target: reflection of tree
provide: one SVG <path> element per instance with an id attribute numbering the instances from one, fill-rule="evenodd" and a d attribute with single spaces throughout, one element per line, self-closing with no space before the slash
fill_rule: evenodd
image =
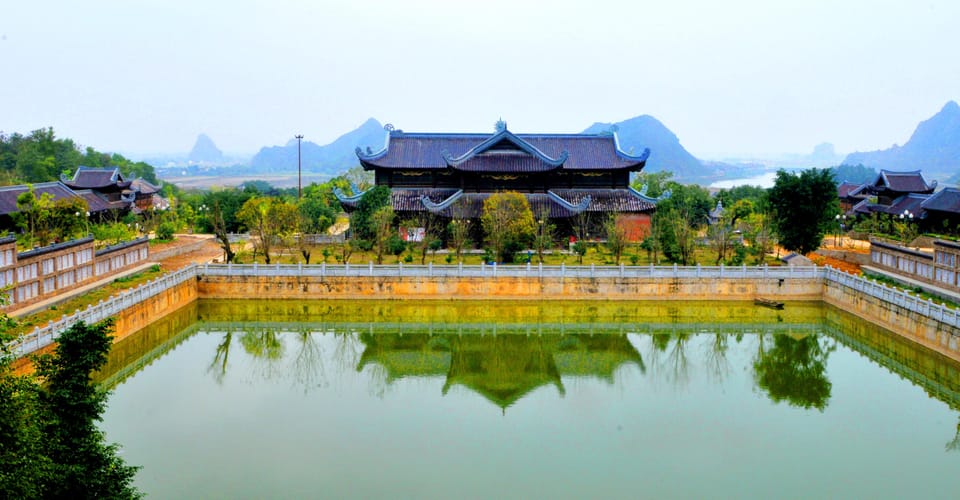
<path id="1" fill-rule="evenodd" d="M 216 349 L 214 358 L 207 370 L 213 375 L 214 379 L 218 384 L 222 384 L 226 374 L 230 347 L 232 339 L 232 332 L 227 331 L 224 335 L 223 339 Z"/>
<path id="2" fill-rule="evenodd" d="M 817 336 L 808 336 L 798 339 L 785 335 L 777 335 L 773 337 L 774 345 L 766 350 L 763 345 L 763 335 L 761 335 L 758 354 L 753 364 L 755 382 L 775 402 L 786 401 L 791 405 L 807 409 L 816 408 L 822 411 L 826 406 L 830 396 L 832 385 L 826 375 L 826 362 L 829 354 L 836 346 L 825 348 L 821 345 Z"/>
<path id="3" fill-rule="evenodd" d="M 308 331 L 297 332 L 296 338 L 299 342 L 299 347 L 293 361 L 293 371 L 296 382 L 303 385 L 305 393 L 309 388 L 319 385 L 319 381 L 323 378 L 323 362 L 322 358 L 323 350 L 312 333 Z"/>
<path id="4" fill-rule="evenodd" d="M 707 372 L 715 377 L 718 381 L 722 381 L 730 371 L 730 366 L 727 358 L 728 342 L 729 338 L 727 334 L 716 333 L 713 340 L 710 344 L 706 354 L 706 366 Z"/>
<path id="5" fill-rule="evenodd" d="M 248 331 L 243 333 L 240 337 L 240 342 L 246 352 L 255 360 L 262 362 L 263 364 L 265 379 L 275 372 L 275 368 L 283 356 L 283 344 L 276 331 L 268 330 L 261 330 L 259 331 Z"/>
<path id="6" fill-rule="evenodd" d="M 688 358 L 686 352 L 686 344 L 692 334 L 684 333 L 678 333 L 674 335 L 674 341 L 673 346 L 668 355 L 668 361 L 670 366 L 669 377 L 676 387 L 685 386 L 689 379 L 689 367 Z"/>
<path id="7" fill-rule="evenodd" d="M 960 422 L 957 426 L 956 434 L 952 440 L 945 445 L 946 451 L 960 451 Z"/>

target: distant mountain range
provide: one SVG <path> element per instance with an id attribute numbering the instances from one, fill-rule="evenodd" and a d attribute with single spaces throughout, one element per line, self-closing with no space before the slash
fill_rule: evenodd
<path id="1" fill-rule="evenodd" d="M 852 153 L 845 158 L 844 163 L 850 165 L 862 164 L 871 168 L 903 171 L 914 170 L 923 170 L 924 174 L 933 179 L 947 179 L 955 176 L 960 169 L 960 107 L 955 101 L 950 101 L 935 115 L 919 124 L 909 140 L 902 146 L 895 145 L 888 149 L 877 151 Z"/>
<path id="2" fill-rule="evenodd" d="M 947 179 L 960 172 L 960 106 L 951 100 L 937 114 L 920 124 L 907 144 L 880 151 L 851 153 L 842 162 L 829 142 L 817 145 L 811 154 L 786 156 L 772 166 L 805 167 L 826 167 L 843 163 L 852 165 L 861 164 L 875 169 L 908 170 L 921 169 L 931 179 Z M 585 129 L 582 133 L 601 133 L 616 129 L 621 148 L 628 153 L 639 154 L 645 148 L 652 150 L 644 171 L 653 172 L 665 170 L 673 172 L 673 178 L 679 182 L 708 184 L 716 180 L 749 177 L 761 174 L 771 168 L 771 163 L 702 161 L 691 154 L 682 146 L 677 136 L 657 119 L 646 114 L 614 123 L 595 123 Z M 386 132 L 379 121 L 371 117 L 357 128 L 324 145 L 304 140 L 301 145 L 302 172 L 336 176 L 359 164 L 355 152 L 356 147 L 378 150 L 383 146 Z M 294 172 L 297 164 L 297 141 L 293 138 L 284 145 L 263 148 L 249 161 L 215 169 L 221 174 L 245 174 Z M 196 164 L 224 164 L 223 154 L 206 135 L 200 134 L 189 157 L 190 162 Z"/>
<path id="3" fill-rule="evenodd" d="M 355 151 L 356 147 L 369 147 L 378 150 L 383 146 L 386 132 L 381 124 L 375 118 L 370 118 L 356 129 L 341 136 L 331 143 L 322 146 L 309 141 L 302 141 L 300 156 L 302 172 L 320 173 L 335 176 L 359 164 Z M 297 140 L 293 139 L 283 146 L 264 147 L 250 160 L 250 167 L 254 171 L 276 172 L 279 166 L 283 166 L 284 170 L 295 169 L 298 161 Z"/>

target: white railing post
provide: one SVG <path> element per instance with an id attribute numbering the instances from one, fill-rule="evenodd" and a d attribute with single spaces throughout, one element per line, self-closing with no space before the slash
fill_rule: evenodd
<path id="1" fill-rule="evenodd" d="M 625 272 L 625 267 L 623 263 L 621 262 L 619 266 L 619 274 L 621 279 L 624 278 Z"/>
<path id="2" fill-rule="evenodd" d="M 595 277 L 595 264 L 593 263 L 591 263 L 590 268 L 590 277 L 593 278 Z"/>
<path id="3" fill-rule="evenodd" d="M 399 261 L 398 262 L 398 276 L 402 276 L 403 274 L 403 263 Z"/>
<path id="4" fill-rule="evenodd" d="M 561 264 L 561 272 L 560 274 L 562 279 L 565 275 L 565 264 L 563 261 Z"/>
<path id="5" fill-rule="evenodd" d="M 696 265 L 696 276 L 697 278 L 701 278 L 701 264 L 698 262 Z"/>
<path id="6" fill-rule="evenodd" d="M 463 261 L 461 260 L 459 261 L 458 262 L 458 277 L 462 276 L 463 266 Z"/>
<path id="7" fill-rule="evenodd" d="M 429 263 L 428 264 L 428 276 L 431 277 L 433 276 L 433 263 L 431 262 Z"/>
<path id="8" fill-rule="evenodd" d="M 544 263 L 540 262 L 538 264 L 538 275 L 541 279 L 543 276 L 543 264 Z"/>

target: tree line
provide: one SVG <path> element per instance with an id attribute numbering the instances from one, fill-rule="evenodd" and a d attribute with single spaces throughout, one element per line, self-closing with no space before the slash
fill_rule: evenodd
<path id="1" fill-rule="evenodd" d="M 37 129 L 26 135 L 15 133 L 8 135 L 0 131 L 0 185 L 36 183 L 60 180 L 60 174 L 73 175 L 79 165 L 96 168 L 119 167 L 123 176 L 131 179 L 140 177 L 154 184 L 159 183 L 153 168 L 149 163 L 132 161 L 116 153 L 103 153 L 91 147 L 82 147 L 69 138 L 57 138 L 53 128 Z"/>

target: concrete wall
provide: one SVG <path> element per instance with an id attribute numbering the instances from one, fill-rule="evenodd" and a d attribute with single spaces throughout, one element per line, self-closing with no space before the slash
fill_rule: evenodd
<path id="1" fill-rule="evenodd" d="M 946 355 L 960 362 L 960 330 L 952 326 L 939 321 L 933 317 L 910 311 L 895 304 L 825 279 L 822 300 L 843 310 L 915 342 Z"/>
<path id="2" fill-rule="evenodd" d="M 118 341 L 142 329 L 156 321 L 163 319 L 166 315 L 192 303 L 198 298 L 196 283 L 191 280 L 173 286 L 152 297 L 148 297 L 142 301 L 122 310 L 115 318 L 114 341 Z"/>
<path id="3" fill-rule="evenodd" d="M 774 279 L 698 278 L 620 278 L 458 277 L 398 277 L 240 276 L 202 276 L 197 283 L 200 297 L 220 299 L 417 299 L 486 299 L 659 300 L 751 300 L 756 297 L 773 298 L 781 300 L 821 300 L 824 280 L 817 278 Z"/>

